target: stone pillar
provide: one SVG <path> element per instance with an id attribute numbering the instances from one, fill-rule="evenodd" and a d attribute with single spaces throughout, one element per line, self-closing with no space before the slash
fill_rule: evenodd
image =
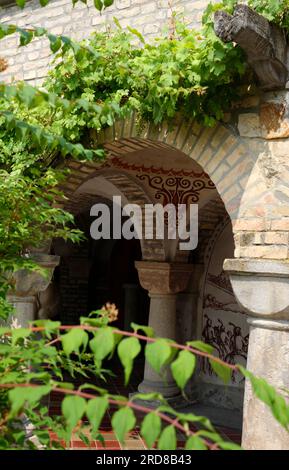
<path id="1" fill-rule="evenodd" d="M 176 309 L 176 294 L 186 289 L 192 270 L 192 266 L 187 264 L 168 263 L 143 261 L 135 263 L 138 271 L 140 283 L 144 289 L 148 290 L 150 298 L 150 302 L 149 325 L 154 329 L 156 336 L 177 340 L 176 335 L 177 328 Z M 179 391 L 168 368 L 163 371 L 164 375 L 160 377 L 146 362 L 143 381 L 139 386 L 139 391 L 142 393 L 158 392 L 168 399 L 179 396 Z"/>
<path id="2" fill-rule="evenodd" d="M 15 326 L 27 327 L 31 321 L 36 320 L 37 306 L 37 302 L 36 295 L 40 292 L 44 291 L 48 286 L 51 280 L 53 272 L 59 261 L 59 257 L 51 255 L 36 253 L 32 258 L 41 268 L 45 269 L 46 276 L 36 271 L 29 271 L 25 269 L 21 269 L 13 274 L 14 286 L 13 291 L 10 291 L 7 298 L 13 305 L 15 309 Z"/>
<path id="3" fill-rule="evenodd" d="M 281 393 L 283 388 L 289 389 L 289 263 L 286 261 L 238 259 L 225 260 L 224 269 L 229 272 L 232 285 L 236 298 L 249 315 L 248 320 L 250 327 L 250 332 L 247 367 L 254 375 L 264 378 Z M 289 434 L 278 423 L 272 415 L 271 410 L 253 394 L 250 383 L 246 380 L 244 401 L 242 446 L 247 450 L 289 450 Z"/>

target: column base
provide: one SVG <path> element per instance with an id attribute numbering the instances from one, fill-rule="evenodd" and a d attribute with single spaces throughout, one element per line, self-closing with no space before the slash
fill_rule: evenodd
<path id="1" fill-rule="evenodd" d="M 161 379 L 158 381 L 155 380 L 151 381 L 147 379 L 144 379 L 139 385 L 137 390 L 141 393 L 160 393 L 166 399 L 172 398 L 176 396 L 180 395 L 180 391 L 175 382 L 169 383 L 168 383 Z"/>
<path id="2" fill-rule="evenodd" d="M 33 322 L 35 320 L 36 310 L 37 309 L 36 304 L 36 300 L 35 296 L 30 296 L 22 297 L 14 295 L 8 294 L 7 299 L 12 305 L 15 309 L 15 313 L 13 313 L 11 318 L 7 321 L 12 322 L 14 327 L 25 327 L 29 326 L 29 322 Z"/>

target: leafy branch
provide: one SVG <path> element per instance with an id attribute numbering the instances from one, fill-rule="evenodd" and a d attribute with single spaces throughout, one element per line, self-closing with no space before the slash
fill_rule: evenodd
<path id="1" fill-rule="evenodd" d="M 35 326 L 13 330 L 6 328 L 0 329 L 0 335 L 10 341 L 13 348 L 9 350 L 9 355 L 13 357 L 20 370 L 6 371 L 0 375 L 0 389 L 10 390 L 8 395 L 11 403 L 10 419 L 15 418 L 29 406 L 29 410 L 37 407 L 42 397 L 53 391 L 66 396 L 62 402 L 62 414 L 64 418 L 64 428 L 59 430 L 59 439 L 64 437 L 68 441 L 73 430 L 82 428 L 80 422 L 86 414 L 91 427 L 92 436 L 97 436 L 102 419 L 109 406 L 118 407 L 112 418 L 112 425 L 120 441 L 124 440 L 125 434 L 133 429 L 136 423 L 135 411 L 145 415 L 141 425 L 141 434 L 151 448 L 156 441 L 159 449 L 167 450 L 176 448 L 176 430 L 181 431 L 186 436 L 186 449 L 238 449 L 236 445 L 224 442 L 207 418 L 197 416 L 191 413 L 186 414 L 175 411 L 168 405 L 160 394 L 137 394 L 131 399 L 110 394 L 104 389 L 89 383 L 83 384 L 78 390 L 74 390 L 71 383 L 56 382 L 49 374 L 43 377 L 44 364 L 50 363 L 50 355 L 53 359 L 54 368 L 57 372 L 63 361 L 59 355 L 70 358 L 72 370 L 74 361 L 73 356 L 78 356 L 81 363 L 88 348 L 93 357 L 97 375 L 101 369 L 103 360 L 112 357 L 116 350 L 124 370 L 125 384 L 129 380 L 134 361 L 141 349 L 140 341 L 145 341 L 145 357 L 152 368 L 162 376 L 169 366 L 178 386 L 182 391 L 195 371 L 196 356 L 209 360 L 216 374 L 227 384 L 233 371 L 243 374 L 251 383 L 256 396 L 268 406 L 279 423 L 288 431 L 289 421 L 289 408 L 283 396 L 263 380 L 255 377 L 240 365 L 228 364 L 212 354 L 212 347 L 200 341 L 194 341 L 181 345 L 170 340 L 156 337 L 150 327 L 132 324 L 133 332 L 122 331 L 108 325 L 109 321 L 107 317 L 82 318 L 82 324 L 77 326 L 65 325 L 48 320 L 37 321 Z M 28 374 L 23 372 L 23 359 L 20 366 L 17 362 L 17 349 L 25 347 L 29 353 L 26 359 L 35 364 L 33 335 L 40 333 L 44 336 L 38 346 L 37 368 L 40 372 Z M 161 404 L 153 411 L 145 403 L 151 400 L 158 400 Z M 191 429 L 191 424 L 197 423 L 202 427 L 196 431 Z M 90 388 L 97 392 L 97 396 L 82 390 Z M 0 354 L 5 364 L 5 353 L 0 346 Z M 62 346 L 60 350 L 54 349 L 57 343 Z M 58 356 L 59 367 L 55 362 L 55 354 Z M 10 378 L 18 379 L 11 383 Z M 137 333 L 141 329 L 145 334 Z M 161 422 L 166 425 L 163 429 Z"/>
<path id="2" fill-rule="evenodd" d="M 68 441 L 72 431 L 85 414 L 89 420 L 94 435 L 98 432 L 98 428 L 108 406 L 119 407 L 112 417 L 112 425 L 120 441 L 123 441 L 126 433 L 133 429 L 136 423 L 134 412 L 140 412 L 145 415 L 141 427 L 141 433 L 150 448 L 158 441 L 158 448 L 164 450 L 176 448 L 176 430 L 181 431 L 186 437 L 186 449 L 210 450 L 225 449 L 240 449 L 232 443 L 225 443 L 221 437 L 206 418 L 190 414 L 179 413 L 168 406 L 160 394 L 137 394 L 129 400 L 125 397 L 120 397 L 108 394 L 105 390 L 90 384 L 84 384 L 77 390 L 71 389 L 71 384 L 56 383 L 53 379 L 45 377 L 45 381 L 41 384 L 37 385 L 33 383 L 34 379 L 41 381 L 41 373 L 35 374 L 23 374 L 18 377 L 19 383 L 9 383 L 9 377 L 15 377 L 15 368 L 13 372 L 5 370 L 2 380 L 0 375 L 0 389 L 10 389 L 9 396 L 11 403 L 11 418 L 20 415 L 26 402 L 33 409 L 41 398 L 52 391 L 65 395 L 62 405 L 62 412 L 65 419 L 65 436 Z M 118 354 L 125 370 L 126 382 L 129 378 L 128 369 L 132 369 L 132 363 L 141 349 L 137 345 L 138 340 L 144 340 L 153 345 L 159 347 L 162 342 L 170 348 L 174 348 L 180 351 L 179 356 L 172 364 L 173 373 L 179 386 L 183 389 L 193 369 L 186 378 L 183 374 L 185 368 L 187 374 L 188 356 L 184 362 L 184 353 L 189 354 L 194 351 L 200 356 L 219 361 L 219 359 L 206 352 L 200 351 L 211 349 L 202 342 L 193 342 L 197 349 L 151 336 L 146 336 L 136 333 L 139 328 L 152 335 L 151 328 L 132 325 L 137 330 L 133 333 L 111 328 L 103 320 L 88 318 L 88 322 L 97 321 L 103 326 L 95 327 L 87 325 L 73 326 L 60 325 L 59 322 L 45 321 L 35 322 L 44 325 L 29 328 L 12 330 L 8 328 L 2 328 L 0 334 L 6 338 L 10 337 L 15 349 L 26 340 L 26 348 L 30 348 L 28 340 L 33 333 L 43 332 L 45 337 L 49 337 L 63 330 L 63 334 L 43 345 L 43 350 L 47 356 L 49 348 L 54 348 L 55 342 L 61 342 L 64 354 L 68 357 L 74 352 L 81 357 L 84 351 L 81 352 L 82 346 L 86 348 L 88 341 L 87 331 L 95 336 L 90 340 L 89 345 L 93 353 L 97 368 L 101 367 L 101 361 L 117 347 Z M 162 404 L 153 410 L 140 402 L 144 400 L 158 400 Z M 92 388 L 98 391 L 98 396 L 82 391 L 83 388 Z M 192 423 L 198 423 L 204 428 L 194 431 L 189 428 Z M 154 351 L 152 356 L 149 351 L 147 358 L 153 367 L 157 366 L 151 358 L 158 352 Z M 159 366 L 165 365 L 164 357 L 159 356 Z M 20 366 L 19 362 L 13 363 L 23 369 L 23 357 Z M 161 422 L 167 425 L 162 430 Z M 227 365 L 221 361 L 223 367 Z"/>

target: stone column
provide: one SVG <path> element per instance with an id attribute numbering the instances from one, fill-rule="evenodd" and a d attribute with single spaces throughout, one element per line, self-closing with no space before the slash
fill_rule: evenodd
<path id="1" fill-rule="evenodd" d="M 192 270 L 192 266 L 187 264 L 168 263 L 143 261 L 135 263 L 138 271 L 140 283 L 144 289 L 148 290 L 150 298 L 150 302 L 149 325 L 154 329 L 156 336 L 177 340 L 176 335 L 177 328 L 176 309 L 176 294 L 186 289 Z M 139 391 L 143 393 L 160 392 L 166 399 L 171 399 L 179 395 L 179 390 L 174 381 L 169 369 L 165 369 L 163 376 L 158 375 L 146 362 L 143 381 L 139 386 Z"/>
<path id="2" fill-rule="evenodd" d="M 289 263 L 286 261 L 238 259 L 225 260 L 224 269 L 229 272 L 232 285 L 236 298 L 249 315 L 250 333 L 247 366 L 248 370 L 257 376 L 264 378 L 281 393 L 283 388 L 289 389 Z M 270 409 L 259 400 L 253 393 L 250 383 L 246 380 L 244 401 L 242 446 L 247 450 L 289 450 L 289 434 L 278 423 L 272 415 Z"/>
<path id="3" fill-rule="evenodd" d="M 37 302 L 36 295 L 40 292 L 44 291 L 48 286 L 51 280 L 54 269 L 59 263 L 59 257 L 51 255 L 37 253 L 31 257 L 41 268 L 45 269 L 46 276 L 38 272 L 22 269 L 13 274 L 14 286 L 13 291 L 10 291 L 7 298 L 13 305 L 15 309 L 15 320 L 17 325 L 23 327 L 27 327 L 31 321 L 36 320 L 37 306 Z"/>

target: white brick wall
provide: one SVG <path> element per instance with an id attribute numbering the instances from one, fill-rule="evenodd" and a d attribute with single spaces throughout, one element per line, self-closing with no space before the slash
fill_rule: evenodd
<path id="1" fill-rule="evenodd" d="M 92 0 L 89 0 L 89 7 L 80 2 L 73 8 L 71 0 L 53 0 L 43 9 L 36 0 L 30 0 L 23 11 L 16 6 L 4 7 L 0 9 L 0 22 L 16 24 L 21 27 L 38 26 L 45 27 L 55 34 L 64 34 L 78 40 L 88 37 L 95 29 L 103 29 L 107 23 L 111 23 L 114 16 L 118 19 L 123 27 L 129 25 L 137 29 L 148 39 L 158 35 L 163 28 L 169 25 L 172 9 L 182 15 L 190 26 L 198 26 L 204 9 L 208 1 L 204 0 L 118 0 L 101 15 L 92 5 Z M 46 74 L 50 57 L 50 51 L 46 38 L 40 38 L 25 47 L 18 48 L 18 36 L 11 36 L 0 41 L 0 55 L 8 59 L 9 66 L 7 70 L 0 75 L 0 80 L 10 81 L 14 79 L 31 81 L 38 84 Z"/>

